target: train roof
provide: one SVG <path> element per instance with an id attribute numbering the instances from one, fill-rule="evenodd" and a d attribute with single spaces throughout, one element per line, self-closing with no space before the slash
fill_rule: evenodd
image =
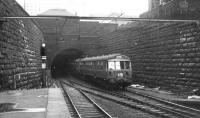
<path id="1" fill-rule="evenodd" d="M 112 54 L 100 56 L 92 57 L 88 57 L 80 59 L 75 60 L 78 61 L 93 61 L 106 60 L 114 59 L 119 56 L 124 59 L 126 59 L 130 60 L 130 58 L 126 56 L 119 53 L 115 53 L 117 54 Z"/>

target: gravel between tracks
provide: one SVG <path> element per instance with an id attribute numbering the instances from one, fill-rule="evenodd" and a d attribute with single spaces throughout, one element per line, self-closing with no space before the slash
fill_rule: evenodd
<path id="1" fill-rule="evenodd" d="M 151 115 L 138 110 L 132 109 L 128 107 L 123 107 L 123 106 L 111 101 L 100 98 L 89 94 L 88 95 L 96 102 L 104 109 L 110 113 L 114 114 L 114 115 L 119 117 L 117 118 L 159 118 Z"/>

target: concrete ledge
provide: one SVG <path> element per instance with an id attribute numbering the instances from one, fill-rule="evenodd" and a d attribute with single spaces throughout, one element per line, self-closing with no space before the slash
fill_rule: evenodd
<path id="1" fill-rule="evenodd" d="M 71 116 L 69 112 L 68 108 L 61 91 L 59 88 L 50 88 L 48 92 L 48 98 L 47 113 L 46 118 L 71 118 Z"/>
<path id="2" fill-rule="evenodd" d="M 46 110 L 48 93 L 48 89 L 33 89 L 31 90 L 21 90 L 11 91 L 0 93 L 0 104 L 10 104 L 12 106 L 8 106 L 2 107 L 2 105 L 1 105 L 1 109 L 5 110 L 4 112 L 0 112 L 0 118 L 45 118 L 46 116 Z"/>

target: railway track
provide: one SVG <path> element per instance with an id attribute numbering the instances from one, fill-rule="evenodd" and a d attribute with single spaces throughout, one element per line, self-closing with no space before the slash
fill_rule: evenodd
<path id="1" fill-rule="evenodd" d="M 166 106 L 165 107 L 174 111 L 180 112 L 180 113 L 189 115 L 195 117 L 200 116 L 200 110 L 193 108 L 178 104 L 175 103 L 170 101 L 165 100 L 152 96 L 142 93 L 132 90 L 134 89 L 129 88 L 128 87 L 127 92 L 130 93 L 139 99 L 145 101 L 151 101 L 152 103 L 162 107 L 162 106 Z"/>
<path id="2" fill-rule="evenodd" d="M 108 99 L 123 105 L 128 106 L 132 108 L 140 110 L 156 116 L 164 117 L 169 118 L 198 118 L 200 113 L 199 112 L 192 109 L 188 109 L 184 107 L 180 107 L 180 105 L 176 105 L 176 104 L 171 105 L 170 106 L 169 101 L 165 101 L 166 103 L 165 102 L 164 104 L 164 100 L 160 101 L 155 99 L 145 98 L 141 99 L 137 99 L 126 94 L 118 92 L 102 90 L 100 89 L 92 88 L 92 90 L 86 86 L 80 85 L 80 84 L 76 82 L 71 82 L 73 83 L 80 87 L 81 87 L 82 90 L 86 92 L 103 98 Z M 141 96 L 144 97 L 146 96 Z"/>
<path id="3" fill-rule="evenodd" d="M 65 84 L 65 85 L 61 83 L 62 84 L 60 84 L 62 88 L 64 93 L 68 100 L 68 105 L 70 109 L 70 113 L 72 114 L 72 117 L 77 118 L 114 118 L 104 110 L 96 103 L 83 92 L 83 91 L 73 87 Z"/>

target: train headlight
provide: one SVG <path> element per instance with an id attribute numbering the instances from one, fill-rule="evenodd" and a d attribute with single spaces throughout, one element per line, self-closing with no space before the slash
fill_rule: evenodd
<path id="1" fill-rule="evenodd" d="M 118 77 L 123 77 L 123 73 L 118 73 Z"/>

